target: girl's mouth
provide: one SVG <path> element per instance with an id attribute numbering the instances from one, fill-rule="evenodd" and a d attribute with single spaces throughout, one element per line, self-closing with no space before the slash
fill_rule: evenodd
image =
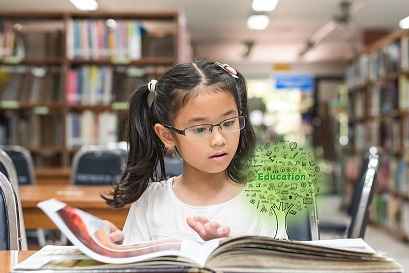
<path id="1" fill-rule="evenodd" d="M 217 154 L 210 157 L 210 159 L 214 160 L 215 161 L 220 161 L 224 160 L 227 156 L 227 153 L 219 153 L 221 154 Z"/>

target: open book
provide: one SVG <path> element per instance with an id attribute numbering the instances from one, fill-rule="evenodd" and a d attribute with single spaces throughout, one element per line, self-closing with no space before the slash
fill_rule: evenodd
<path id="1" fill-rule="evenodd" d="M 301 242 L 277 240 L 269 237 L 255 236 L 243 236 L 218 239 L 202 242 L 178 238 L 169 238 L 139 243 L 131 245 L 118 245 L 109 240 L 109 227 L 107 222 L 85 212 L 67 205 L 54 199 L 41 202 L 38 205 L 67 237 L 72 242 L 73 246 L 47 246 L 13 268 L 12 272 L 16 272 L 58 270 L 58 272 L 114 272 L 183 272 L 187 271 L 204 272 L 403 272 L 403 268 L 393 260 L 377 253 L 361 239 L 345 239 L 310 241 Z"/>

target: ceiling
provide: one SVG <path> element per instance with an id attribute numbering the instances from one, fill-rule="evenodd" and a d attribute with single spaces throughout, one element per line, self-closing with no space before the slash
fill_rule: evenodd
<path id="1" fill-rule="evenodd" d="M 188 29 L 190 34 L 195 56 L 200 57 L 205 57 L 225 62 L 238 64 L 243 63 L 261 64 L 321 62 L 345 60 L 349 58 L 362 48 L 362 33 L 366 30 L 379 29 L 393 31 L 398 29 L 398 21 L 409 15 L 409 0 L 360 0 L 352 6 L 349 21 L 343 28 L 338 27 L 300 58 L 300 54 L 306 47 L 308 41 L 316 31 L 333 18 L 341 15 L 340 2 L 346 0 L 280 0 L 275 10 L 269 13 L 270 23 L 266 30 L 248 30 L 246 26 L 246 20 L 251 11 L 251 0 L 145 0 L 98 0 L 102 11 L 125 11 L 180 10 L 185 14 Z M 0 10 L 65 11 L 76 11 L 68 0 L 0 0 Z M 242 56 L 240 52 L 240 45 L 245 41 L 250 41 L 254 44 L 248 56 Z"/>

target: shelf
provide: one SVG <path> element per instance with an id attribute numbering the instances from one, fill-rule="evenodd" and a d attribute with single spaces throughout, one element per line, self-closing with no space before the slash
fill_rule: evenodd
<path id="1" fill-rule="evenodd" d="M 63 12 L 28 12 L 0 12 L 0 144 L 25 146 L 32 154 L 36 168 L 51 169 L 65 169 L 70 168 L 73 152 L 83 144 L 101 144 L 123 140 L 124 134 L 128 99 L 137 86 L 144 84 L 161 75 L 176 62 L 190 60 L 190 47 L 183 18 L 181 12 Z M 111 125 L 99 128 L 97 124 Z M 91 134 L 86 130 L 94 130 Z M 87 139 L 90 134 L 93 138 Z"/>
<path id="2" fill-rule="evenodd" d="M 409 30 L 397 32 L 387 36 L 371 46 L 350 62 L 347 72 L 348 100 L 348 134 L 350 141 L 347 151 L 346 161 L 347 169 L 352 174 L 357 167 L 357 160 L 371 146 L 377 147 L 380 155 L 380 162 L 377 177 L 377 187 L 370 214 L 371 221 L 397 233 L 404 234 L 405 239 L 409 237 L 409 145 Z"/>

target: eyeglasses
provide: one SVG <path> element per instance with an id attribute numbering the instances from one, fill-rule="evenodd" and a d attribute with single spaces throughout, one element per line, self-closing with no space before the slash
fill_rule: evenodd
<path id="1" fill-rule="evenodd" d="M 245 116 L 239 116 L 224 120 L 217 124 L 205 124 L 197 125 L 185 128 L 184 130 L 180 130 L 175 128 L 168 125 L 162 125 L 165 127 L 174 131 L 179 134 L 184 135 L 187 139 L 192 140 L 196 140 L 205 138 L 210 135 L 214 127 L 218 126 L 222 131 L 227 132 L 234 132 L 239 131 L 245 127 Z"/>

